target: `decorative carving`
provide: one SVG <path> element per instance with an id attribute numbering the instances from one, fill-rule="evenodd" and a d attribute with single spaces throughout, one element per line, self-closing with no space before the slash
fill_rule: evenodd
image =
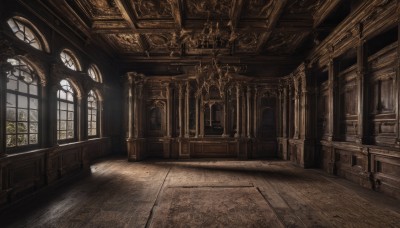
<path id="1" fill-rule="evenodd" d="M 252 33 L 246 33 L 239 35 L 237 42 L 237 48 L 239 52 L 255 52 L 257 48 L 259 36 L 259 34 L 254 32 L 250 32 Z"/>
<path id="2" fill-rule="evenodd" d="M 293 1 L 289 1 L 287 6 L 289 14 L 303 14 L 307 13 L 308 14 L 312 14 L 316 12 L 319 8 L 320 7 L 324 4 L 326 0 L 295 0 Z"/>
<path id="3" fill-rule="evenodd" d="M 166 18 L 172 18 L 172 12 L 170 3 L 166 0 L 135 0 L 137 1 L 133 1 L 133 5 L 138 18 L 145 19 Z"/>
<path id="4" fill-rule="evenodd" d="M 273 34 L 268 43 L 266 49 L 268 52 L 275 53 L 288 54 L 293 52 L 296 50 L 292 50 L 298 45 L 296 45 L 298 38 L 299 40 L 299 35 L 296 33 L 287 33 L 279 32 Z"/>
<path id="5" fill-rule="evenodd" d="M 211 17 L 219 19 L 222 18 L 228 18 L 231 10 L 231 6 L 233 5 L 233 1 L 231 0 L 200 0 L 202 1 L 196 0 L 187 0 L 186 3 L 187 10 L 187 14 L 188 18 L 204 18 Z"/>
<path id="6" fill-rule="evenodd" d="M 122 16 L 114 0 L 88 0 L 86 1 L 81 1 L 81 4 L 83 4 L 83 7 L 88 9 L 88 13 L 89 12 L 91 17 L 106 17 L 118 15 L 116 16 Z"/>
<path id="7" fill-rule="evenodd" d="M 208 64 L 204 65 L 201 63 L 195 67 L 196 73 L 196 81 L 198 86 L 196 94 L 201 94 L 204 90 L 208 96 L 210 93 L 210 88 L 214 86 L 219 90 L 220 96 L 222 98 L 224 98 L 226 89 L 229 86 L 232 79 L 232 73 L 238 73 L 242 68 L 238 66 L 231 66 L 227 64 L 225 65 L 220 64 L 214 57 L 211 61 L 211 64 L 207 65 Z"/>
<path id="8" fill-rule="evenodd" d="M 139 39 L 139 34 L 121 33 L 117 34 L 108 34 L 107 36 L 111 43 L 121 52 L 134 52 L 132 53 L 138 52 L 142 52 L 142 48 Z"/>
<path id="9" fill-rule="evenodd" d="M 258 19 L 256 18 L 265 19 L 269 19 L 269 18 L 275 7 L 277 1 L 275 0 L 253 0 L 249 1 L 244 1 L 246 2 L 242 10 L 242 17 L 252 19 Z"/>

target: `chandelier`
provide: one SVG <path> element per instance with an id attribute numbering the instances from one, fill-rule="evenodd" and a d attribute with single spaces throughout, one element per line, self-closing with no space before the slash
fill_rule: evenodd
<path id="1" fill-rule="evenodd" d="M 194 67 L 195 71 L 196 81 L 198 85 L 198 89 L 197 93 L 199 94 L 204 91 L 208 94 L 210 94 L 210 87 L 216 87 L 219 91 L 220 97 L 224 97 L 225 91 L 228 86 L 232 80 L 234 74 L 241 72 L 246 70 L 246 66 L 242 65 L 232 66 L 228 64 L 220 64 L 214 56 L 209 63 L 203 64 L 200 60 L 200 63 Z"/>

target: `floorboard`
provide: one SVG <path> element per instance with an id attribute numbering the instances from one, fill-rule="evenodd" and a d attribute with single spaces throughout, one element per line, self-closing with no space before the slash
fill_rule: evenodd
<path id="1" fill-rule="evenodd" d="M 364 189 L 350 182 L 326 174 L 318 170 L 304 170 L 283 161 L 252 161 L 218 160 L 152 161 L 131 163 L 122 158 L 114 158 L 100 161 L 92 165 L 90 175 L 81 178 L 72 183 L 62 185 L 53 191 L 30 200 L 8 210 L 0 215 L 0 227 L 397 227 L 400 222 L 400 201 L 370 190 Z"/>

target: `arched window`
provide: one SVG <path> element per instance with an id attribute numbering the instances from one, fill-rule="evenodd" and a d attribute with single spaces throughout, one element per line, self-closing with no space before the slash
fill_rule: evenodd
<path id="1" fill-rule="evenodd" d="M 78 61 L 74 54 L 70 51 L 68 50 L 64 50 L 60 53 L 60 57 L 65 66 L 70 69 L 75 71 L 80 70 L 80 66 Z"/>
<path id="2" fill-rule="evenodd" d="M 92 64 L 89 68 L 88 70 L 88 74 L 94 81 L 98 82 L 102 82 L 101 77 L 101 76 L 100 72 L 96 65 Z"/>
<path id="3" fill-rule="evenodd" d="M 89 137 L 98 136 L 98 128 L 99 130 L 98 123 L 99 116 L 98 113 L 98 99 L 96 94 L 91 90 L 88 95 L 88 135 Z"/>
<path id="4" fill-rule="evenodd" d="M 60 80 L 61 90 L 60 88 L 57 93 L 57 138 L 59 141 L 66 140 L 71 140 L 75 138 L 75 103 L 74 92 L 70 84 L 67 80 Z"/>
<path id="5" fill-rule="evenodd" d="M 7 22 L 12 31 L 17 38 L 23 41 L 36 49 L 41 50 L 45 50 L 45 51 L 49 52 L 47 43 L 44 38 L 44 37 L 34 25 L 27 20 L 23 18 L 19 17 L 12 17 L 14 18 L 10 18 Z"/>
<path id="6" fill-rule="evenodd" d="M 30 145 L 35 145 L 39 143 L 39 106 L 40 98 L 38 86 L 38 79 L 31 67 L 20 59 L 8 59 L 8 62 L 13 65 L 13 69 L 7 74 L 6 115 L 6 148 L 13 148 Z"/>

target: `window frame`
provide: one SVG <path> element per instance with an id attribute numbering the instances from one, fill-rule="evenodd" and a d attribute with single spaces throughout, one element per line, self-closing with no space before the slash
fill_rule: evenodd
<path id="1" fill-rule="evenodd" d="M 65 144 L 77 141 L 78 139 L 78 105 L 77 92 L 75 88 L 73 86 L 69 79 L 61 79 L 59 82 L 59 87 L 56 93 L 56 135 L 57 141 L 56 139 L 57 144 Z M 72 96 L 73 100 L 72 102 L 66 99 L 60 99 L 59 96 L 59 91 L 62 90 L 66 93 L 66 96 L 68 96 L 66 91 L 60 83 L 64 80 L 68 82 L 68 85 L 72 91 Z M 73 124 L 72 122 L 73 130 L 73 137 L 71 138 L 67 138 L 68 130 L 68 115 L 69 109 L 68 104 L 72 104 L 73 110 Z M 62 121 L 66 121 L 66 130 L 59 130 L 60 122 Z M 64 139 L 60 139 L 59 136 L 59 132 L 61 131 L 65 131 L 66 133 L 66 138 Z M 60 110 L 61 106 L 60 103 L 63 102 L 67 104 L 67 109 L 65 110 Z M 64 120 L 60 118 L 61 114 L 61 111 L 66 111 L 66 119 Z"/>
<path id="2" fill-rule="evenodd" d="M 20 152 L 27 151 L 40 148 L 42 145 L 42 136 L 43 138 L 42 126 L 43 122 L 42 117 L 42 90 L 41 79 L 30 64 L 16 56 L 8 60 L 13 59 L 19 62 L 19 66 L 24 65 L 30 70 L 33 81 L 36 81 L 36 85 L 37 94 L 30 94 L 30 84 L 26 83 L 27 87 L 27 92 L 23 92 L 18 90 L 13 90 L 8 87 L 9 74 L 4 81 L 5 82 L 4 89 L 5 87 L 4 94 L 5 100 L 7 100 L 8 94 L 13 94 L 15 97 L 15 107 L 9 107 L 6 101 L 5 106 L 4 127 L 4 147 L 7 153 L 15 153 Z M 15 121 L 12 121 L 15 123 L 16 133 L 12 134 L 7 133 L 7 110 L 10 108 L 14 108 L 16 113 L 15 114 Z M 27 135 L 27 145 L 18 145 L 18 123 L 22 123 L 27 123 L 27 132 L 22 134 Z M 23 109 L 27 110 L 27 121 L 19 121 L 18 118 L 19 109 Z M 7 147 L 7 135 L 15 135 L 16 137 L 15 146 L 11 147 Z M 18 107 L 18 96 L 22 96 L 27 98 L 27 108 Z M 30 136 L 37 134 L 37 144 L 29 144 Z M 31 121 L 30 111 L 37 111 L 37 121 Z M 30 99 L 37 99 L 37 105 L 36 109 L 32 109 Z M 37 123 L 37 132 L 31 132 L 30 125 L 32 123 Z M 17 81 L 16 87 L 19 88 L 19 79 L 14 76 L 10 76 L 17 79 L 11 79 Z"/>
<path id="3" fill-rule="evenodd" d="M 15 39 L 19 40 L 18 41 L 23 43 L 38 51 L 44 51 L 48 53 L 50 53 L 50 49 L 47 41 L 45 37 L 35 25 L 27 19 L 23 17 L 19 16 L 15 16 L 8 18 L 5 22 L 12 33 Z M 38 45 L 38 47 L 35 47 L 27 38 L 26 29 L 29 30 L 34 37 L 34 39 Z M 10 23 L 10 20 L 16 26 L 18 30 L 16 31 L 15 31 Z M 22 38 L 17 35 L 18 31 L 19 32 L 25 37 Z M 20 27 L 20 26 L 23 26 L 22 31 Z"/>
<path id="4" fill-rule="evenodd" d="M 89 91 L 87 98 L 87 111 L 86 120 L 87 126 L 86 131 L 88 139 L 89 138 L 99 138 L 101 134 L 100 133 L 100 111 L 100 103 L 99 96 L 96 92 L 96 91 L 92 89 L 92 90 Z M 95 113 L 96 115 L 96 133 L 95 135 L 91 135 L 89 134 L 89 130 L 91 130 L 89 123 L 95 121 L 90 121 L 89 118 L 89 111 L 94 109 L 90 109 L 89 106 L 89 101 L 90 93 L 92 92 L 94 96 L 93 96 L 96 100 L 95 99 L 96 105 Z M 92 113 L 91 115 L 93 115 Z"/>
<path id="5" fill-rule="evenodd" d="M 68 49 L 62 49 L 59 54 L 59 58 L 61 62 L 64 66 L 65 67 L 70 70 L 76 72 L 81 71 L 81 67 L 79 59 L 76 57 L 75 53 Z M 64 54 L 70 58 L 70 59 L 66 61 L 72 61 L 73 64 L 75 69 L 71 68 L 63 59 L 64 59 L 63 54 Z"/>
<path id="6" fill-rule="evenodd" d="M 89 77 L 95 82 L 102 83 L 102 76 L 100 71 L 97 66 L 98 65 L 92 64 L 88 67 L 88 68 L 87 72 Z M 91 75 L 90 71 L 93 71 L 95 79 L 93 79 L 93 77 Z"/>

